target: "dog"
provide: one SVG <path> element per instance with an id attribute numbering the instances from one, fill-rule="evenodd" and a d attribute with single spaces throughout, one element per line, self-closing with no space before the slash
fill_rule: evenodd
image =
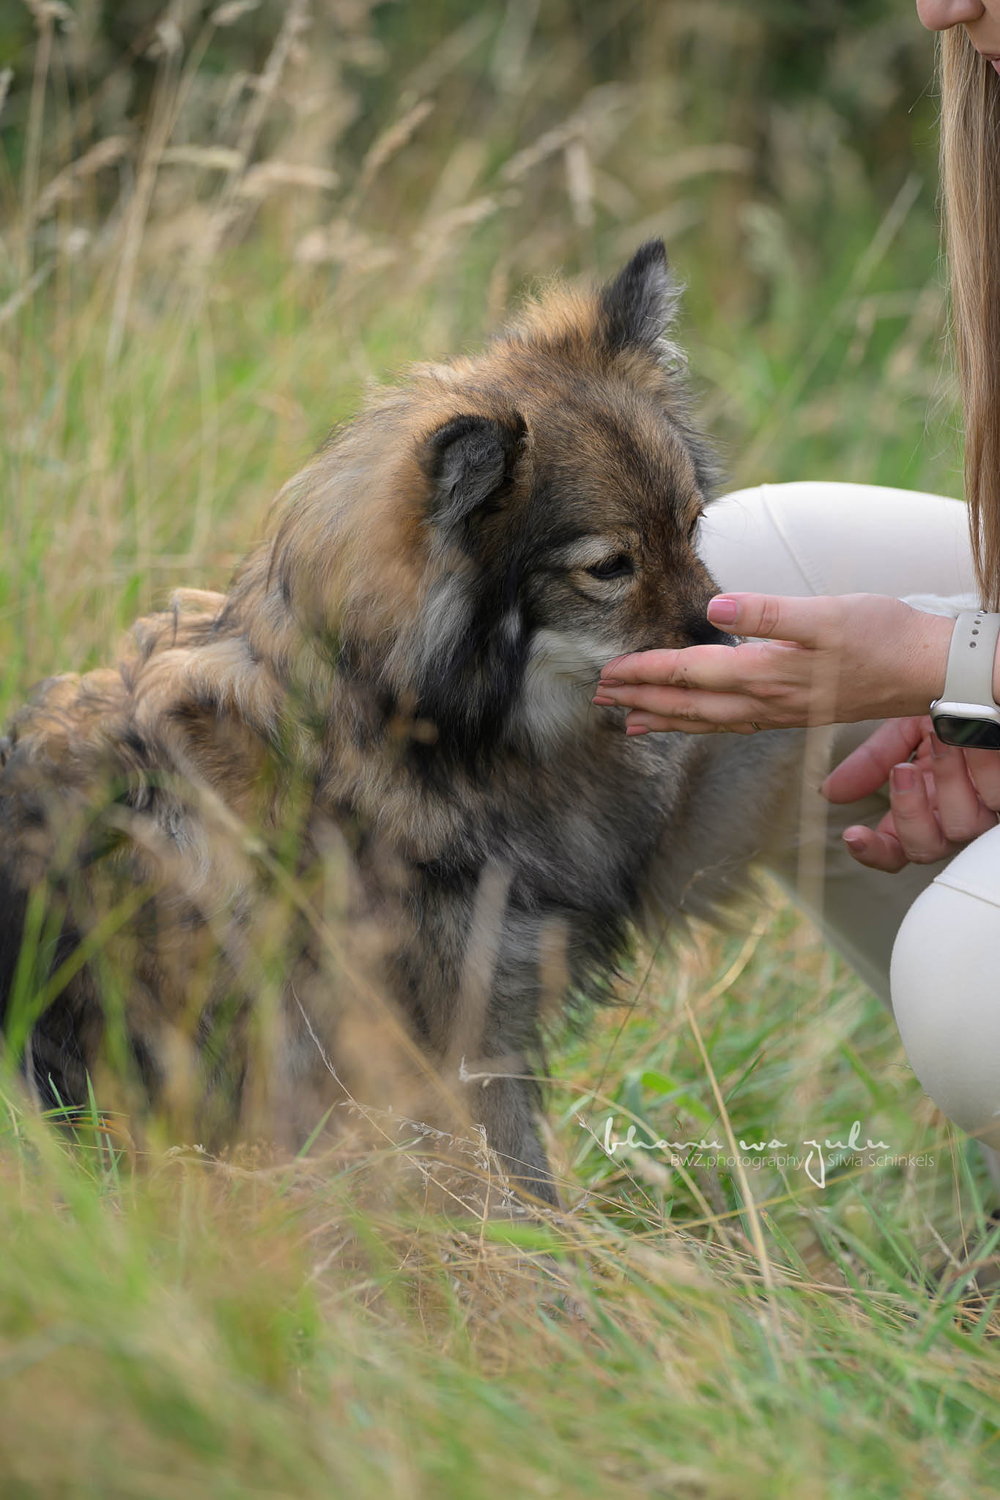
<path id="1" fill-rule="evenodd" d="M 42 1105 L 79 1106 L 109 1049 L 109 1009 L 117 1008 L 138 1090 L 162 1103 L 186 1099 L 205 1132 L 223 1132 L 264 1102 L 301 1139 L 324 1083 L 353 1097 L 359 1078 L 389 1099 L 406 1070 L 467 1110 L 516 1182 L 551 1204 L 557 1195 L 538 1129 L 537 1060 L 544 1030 L 568 1005 L 607 998 L 637 932 L 658 936 L 690 916 L 717 917 L 744 885 L 747 866 L 761 851 L 795 751 L 788 735 L 625 738 L 620 711 L 591 704 L 601 665 L 622 652 L 728 640 L 705 621 L 714 585 L 696 551 L 699 520 L 717 481 L 711 448 L 692 420 L 681 355 L 670 337 L 678 296 L 662 243 L 650 242 L 597 291 L 553 284 L 475 356 L 415 367 L 402 385 L 383 390 L 282 489 L 267 536 L 239 568 L 226 595 L 181 590 L 170 609 L 140 621 L 118 667 L 45 681 L 11 725 L 0 774 L 0 974 L 9 1038 Z M 395 1063 L 373 1063 L 392 1034 Z M 273 1044 L 257 1066 L 255 1044 L 265 1033 Z"/>

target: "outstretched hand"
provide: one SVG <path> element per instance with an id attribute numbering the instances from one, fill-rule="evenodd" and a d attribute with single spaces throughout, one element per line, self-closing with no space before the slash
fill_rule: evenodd
<path id="1" fill-rule="evenodd" d="M 970 841 L 996 824 L 1000 803 L 1000 754 L 993 750 L 965 750 L 943 744 L 934 733 L 929 715 L 890 720 L 882 725 L 829 775 L 820 790 L 832 803 L 850 803 L 875 791 L 889 780 L 891 808 L 874 830 L 862 824 L 847 828 L 842 836 L 854 859 L 866 866 L 895 874 L 909 863 L 932 863 L 955 854 Z"/>
<path id="2" fill-rule="evenodd" d="M 633 735 L 662 731 L 751 733 L 759 729 L 853 722 L 918 713 L 926 709 L 942 688 L 953 623 L 949 618 L 923 613 L 893 598 L 871 594 L 807 597 L 790 597 L 739 593 L 718 596 L 708 603 L 707 619 L 720 629 L 746 638 L 736 645 L 706 645 L 629 654 L 606 665 L 594 700 L 595 704 L 627 707 L 626 734 Z"/>

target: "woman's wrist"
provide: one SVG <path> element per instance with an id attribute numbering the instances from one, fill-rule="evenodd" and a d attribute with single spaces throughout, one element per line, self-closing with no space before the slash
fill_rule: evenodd
<path id="1" fill-rule="evenodd" d="M 940 697 L 944 687 L 948 657 L 955 621 L 950 617 L 916 611 L 919 628 L 914 631 L 910 656 L 909 684 L 913 691 L 912 705 L 906 712 L 913 713 L 925 713 L 933 701 Z M 1000 684 L 995 668 L 995 693 Z"/>
<path id="2" fill-rule="evenodd" d="M 930 690 L 928 704 L 941 696 L 944 690 L 949 650 L 955 626 L 955 618 L 935 615 L 925 615 L 926 624 L 921 631 L 921 637 L 916 648 L 914 668 L 920 683 L 919 691 Z M 1000 706 L 1000 647 L 997 648 L 992 665 L 992 695 L 995 703 Z"/>

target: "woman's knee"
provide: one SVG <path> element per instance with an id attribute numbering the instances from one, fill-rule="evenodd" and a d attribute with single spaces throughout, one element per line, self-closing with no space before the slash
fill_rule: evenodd
<path id="1" fill-rule="evenodd" d="M 893 1011 L 909 1061 L 924 1090 L 954 1123 L 996 1149 L 1000 1144 L 1000 868 L 993 868 L 993 896 L 977 894 L 976 866 L 983 866 L 983 852 L 1000 853 L 992 833 L 993 851 L 979 851 L 971 864 L 971 879 L 963 879 L 962 854 L 914 901 L 900 927 L 892 952 L 890 981 Z"/>
<path id="2" fill-rule="evenodd" d="M 700 551 L 721 588 L 800 595 L 870 592 L 900 597 L 923 594 L 951 596 L 974 589 L 966 507 L 959 501 L 923 493 L 833 481 L 803 481 L 763 485 L 727 494 L 708 506 L 702 525 Z"/>

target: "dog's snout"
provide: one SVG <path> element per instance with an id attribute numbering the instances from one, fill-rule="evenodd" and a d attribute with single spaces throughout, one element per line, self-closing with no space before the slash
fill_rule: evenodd
<path id="1" fill-rule="evenodd" d="M 708 644 L 734 646 L 736 642 L 736 638 L 711 624 L 704 614 L 692 613 L 685 622 L 685 634 L 687 638 L 687 644 L 694 645 Z"/>

